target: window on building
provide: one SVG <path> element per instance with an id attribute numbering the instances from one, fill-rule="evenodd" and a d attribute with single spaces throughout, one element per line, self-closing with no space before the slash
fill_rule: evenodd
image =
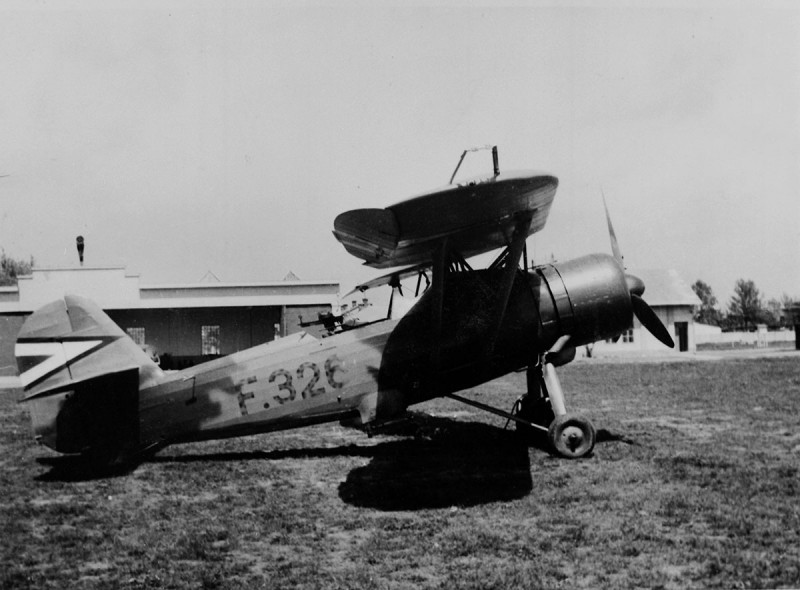
<path id="1" fill-rule="evenodd" d="M 623 332 L 621 340 L 624 343 L 633 343 L 634 341 L 634 335 L 633 328 L 629 328 L 629 329 L 624 332 Z"/>
<path id="2" fill-rule="evenodd" d="M 202 355 L 217 355 L 221 354 L 220 349 L 220 325 L 212 325 L 210 326 L 201 326 L 201 339 Z"/>
<path id="3" fill-rule="evenodd" d="M 611 344 L 617 342 L 630 343 L 634 343 L 634 333 L 632 327 L 622 333 L 620 339 L 606 339 L 606 343 Z"/>
<path id="4" fill-rule="evenodd" d="M 131 338 L 138 346 L 142 347 L 146 344 L 145 335 L 145 327 L 129 327 L 125 329 L 127 333 Z"/>

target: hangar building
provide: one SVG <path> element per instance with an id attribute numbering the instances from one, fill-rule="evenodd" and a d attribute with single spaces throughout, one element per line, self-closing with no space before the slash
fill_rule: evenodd
<path id="1" fill-rule="evenodd" d="M 27 316 L 40 307 L 69 293 L 86 296 L 94 301 L 140 345 L 158 354 L 163 368 L 183 368 L 220 355 L 225 355 L 302 330 L 299 319 L 315 320 L 319 312 L 328 311 L 336 304 L 339 282 L 301 281 L 290 272 L 283 281 L 235 283 L 220 282 L 211 272 L 200 282 L 192 284 L 140 284 L 139 275 L 127 273 L 125 267 L 115 266 L 70 268 L 35 268 L 29 276 L 19 277 L 18 286 L 0 287 L 0 375 L 15 375 L 14 343 L 19 329 Z"/>

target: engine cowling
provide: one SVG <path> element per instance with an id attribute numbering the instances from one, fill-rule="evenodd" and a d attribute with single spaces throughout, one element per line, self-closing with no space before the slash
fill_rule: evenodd
<path id="1" fill-rule="evenodd" d="M 562 336 L 570 336 L 569 345 L 573 347 L 617 336 L 632 325 L 633 311 L 629 278 L 614 258 L 605 254 L 592 254 L 561 263 L 540 266 L 529 272 L 529 280 L 538 304 L 541 326 L 541 333 L 538 339 L 540 345 L 549 348 Z"/>

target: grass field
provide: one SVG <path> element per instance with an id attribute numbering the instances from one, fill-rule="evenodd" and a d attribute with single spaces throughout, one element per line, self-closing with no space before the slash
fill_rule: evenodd
<path id="1" fill-rule="evenodd" d="M 70 457 L 59 457 L 33 443 L 25 408 L 15 403 L 16 392 L 0 393 L 1 498 L 0 579 L 4 588 L 46 587 L 59 588 L 307 588 L 675 588 L 800 587 L 800 357 L 783 358 L 684 363 L 575 363 L 559 370 L 569 406 L 591 418 L 601 434 L 592 458 L 570 462 L 526 446 L 499 419 L 442 399 L 421 406 L 407 433 L 371 437 L 333 424 L 242 439 L 170 447 L 128 474 L 95 479 Z M 525 382 L 520 373 L 467 393 L 475 399 L 509 409 Z"/>

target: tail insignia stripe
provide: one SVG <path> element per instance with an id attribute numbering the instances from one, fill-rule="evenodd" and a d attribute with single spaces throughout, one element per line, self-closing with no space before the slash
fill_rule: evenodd
<path id="1" fill-rule="evenodd" d="M 25 389 L 34 383 L 41 380 L 63 368 L 67 367 L 70 362 L 89 353 L 108 342 L 108 339 L 82 339 L 78 340 L 49 341 L 49 342 L 38 341 L 27 342 L 17 341 L 15 352 L 20 370 L 20 379 Z"/>

